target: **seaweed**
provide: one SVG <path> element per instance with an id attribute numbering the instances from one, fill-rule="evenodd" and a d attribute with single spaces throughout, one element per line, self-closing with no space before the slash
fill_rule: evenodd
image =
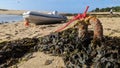
<path id="1" fill-rule="evenodd" d="M 112 37 L 104 36 L 104 37 L 103 41 L 99 41 L 93 40 L 93 32 L 91 31 L 90 30 L 87 38 L 82 38 L 78 37 L 78 29 L 74 28 L 70 28 L 70 29 L 65 30 L 61 32 L 53 33 L 52 33 L 49 35 L 43 37 L 37 38 L 26 38 L 24 39 L 7 42 L 0 43 L 0 67 L 8 67 L 14 65 L 19 62 L 20 59 L 27 54 L 38 51 L 43 52 L 47 54 L 50 54 L 54 56 L 61 56 L 63 59 L 66 66 L 66 68 L 119 68 L 120 66 L 120 38 L 116 37 Z"/>
<path id="2" fill-rule="evenodd" d="M 18 61 L 19 63 L 19 59 L 25 55 L 27 53 L 34 52 L 32 51 L 34 46 L 36 45 L 37 41 L 37 39 L 32 38 L 34 39 L 26 38 L 25 39 L 12 41 L 6 42 L 4 42 L 0 43 L 0 67 L 7 67 L 17 63 Z"/>

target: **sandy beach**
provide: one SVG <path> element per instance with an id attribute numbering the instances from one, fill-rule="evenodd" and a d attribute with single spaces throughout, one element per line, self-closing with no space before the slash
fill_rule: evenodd
<path id="1" fill-rule="evenodd" d="M 4 24 L 0 24 L 0 30 L 1 28 L 0 33 L 0 37 L 1 35 L 0 40 L 1 41 L 6 41 L 6 40 L 8 41 L 13 40 L 20 39 L 28 37 L 28 38 L 39 37 L 50 34 L 50 33 L 55 31 L 57 29 L 64 25 L 66 23 L 56 24 L 43 25 L 39 25 L 31 24 L 28 26 L 24 26 L 24 21 L 19 22 L 9 23 Z M 104 30 L 104 35 L 111 36 L 120 36 L 120 27 L 119 22 L 120 18 L 99 18 L 102 23 Z M 89 28 L 91 29 L 91 25 Z"/>
<path id="2" fill-rule="evenodd" d="M 0 14 L 4 14 L 13 15 L 23 15 L 21 14 L 27 11 L 23 10 L 0 10 Z"/>
<path id="3" fill-rule="evenodd" d="M 50 34 L 50 33 L 55 31 L 56 29 L 62 25 L 64 24 L 57 24 L 43 25 L 39 25 L 31 24 L 28 26 L 24 26 L 24 22 L 22 20 L 21 22 L 17 22 L 11 23 L 1 24 L 0 27 L 1 31 L 0 29 L 0 34 L 1 38 L 0 36 L 0 41 L 8 41 L 13 40 L 20 39 L 28 37 L 28 38 L 39 37 Z"/>
<path id="4" fill-rule="evenodd" d="M 47 0 L 49 1 L 41 0 L 1 0 L 0 5 L 0 68 L 120 68 L 120 0 L 76 0 L 68 0 L 70 1 L 64 0 Z"/>
<path id="5" fill-rule="evenodd" d="M 59 27 L 61 27 L 59 26 L 64 24 L 59 24 L 43 25 L 38 25 L 30 24 L 30 25 L 26 27 L 25 25 L 24 27 L 24 23 L 22 20 L 21 22 L 11 23 L 1 24 L 0 27 L 1 31 L 0 29 L 0 42 L 5 41 L 9 41 L 18 39 L 27 38 L 39 37 L 47 35 L 54 31 Z M 23 62 L 19 64 L 18 65 L 19 68 L 63 68 L 65 67 L 64 62 L 62 59 L 62 57 L 53 56 L 44 54 L 45 53 L 37 52 L 35 53 L 33 53 L 34 58 L 31 59 L 27 61 Z M 51 64 L 49 65 L 45 65 L 45 62 L 48 60 L 53 60 Z"/>
<path id="6" fill-rule="evenodd" d="M 31 24 L 28 26 L 24 26 L 24 21 L 20 21 L 22 22 L 18 22 L 10 23 L 0 24 L 0 42 L 4 41 L 8 41 L 20 39 L 25 38 L 41 37 L 49 34 L 64 25 L 66 23 L 55 24 L 43 25 L 39 25 Z M 55 56 L 57 57 L 53 56 L 47 55 L 43 53 L 39 52 L 37 52 L 33 54 L 34 57 L 35 55 L 35 57 L 25 62 L 23 62 L 19 64 L 18 65 L 19 68 L 64 68 L 65 66 L 63 61 L 61 57 Z M 101 18 L 99 18 L 102 23 L 104 30 L 104 35 L 111 36 L 116 36 L 120 37 L 120 21 L 119 23 L 120 18 L 118 16 L 117 18 L 115 17 L 111 18 L 103 17 Z M 48 60 L 53 60 L 51 64 L 49 65 L 45 65 L 45 62 Z M 20 14 L 23 12 L 20 12 L 16 14 Z M 88 28 L 92 29 L 91 26 Z M 7 14 L 12 14 L 13 13 L 9 13 Z M 0 14 L 2 13 L 0 10 Z M 8 13 L 4 13 L 6 14 Z"/>

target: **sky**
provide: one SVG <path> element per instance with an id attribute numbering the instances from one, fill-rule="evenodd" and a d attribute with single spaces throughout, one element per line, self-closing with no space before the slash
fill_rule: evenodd
<path id="1" fill-rule="evenodd" d="M 53 11 L 55 10 L 59 12 L 63 12 L 74 13 L 79 13 L 83 12 L 86 6 L 89 6 L 90 7 L 89 10 L 90 11 L 96 8 L 102 8 L 114 6 L 120 6 L 120 0 L 1 0 L 0 3 L 0 9 L 7 9 L 22 10 L 30 10 L 37 11 L 35 10 L 40 11 Z"/>

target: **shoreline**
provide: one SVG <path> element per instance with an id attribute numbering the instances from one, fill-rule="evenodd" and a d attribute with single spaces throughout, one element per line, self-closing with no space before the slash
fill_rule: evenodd
<path id="1" fill-rule="evenodd" d="M 4 14 L 11 15 L 21 15 L 25 12 L 27 11 L 25 10 L 0 10 L 0 14 Z"/>

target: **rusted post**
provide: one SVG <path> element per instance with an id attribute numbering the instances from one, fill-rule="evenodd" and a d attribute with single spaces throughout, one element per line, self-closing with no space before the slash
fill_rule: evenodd
<path id="1" fill-rule="evenodd" d="M 97 17 L 92 17 L 92 19 L 91 17 L 89 21 L 90 25 L 92 25 L 94 30 L 94 34 L 93 39 L 96 40 L 102 40 L 103 38 L 103 28 L 102 24 L 99 19 L 95 18 Z"/>
<path id="2" fill-rule="evenodd" d="M 29 19 L 26 18 L 24 24 L 25 26 L 29 26 Z"/>
<path id="3" fill-rule="evenodd" d="M 78 28 L 78 37 L 83 38 L 89 37 L 88 36 L 88 25 L 83 21 L 78 21 L 78 24 L 76 25 Z"/>
<path id="4" fill-rule="evenodd" d="M 81 38 L 87 38 L 88 36 L 88 25 L 92 25 L 94 32 L 93 40 L 98 40 L 98 41 L 103 39 L 103 27 L 100 21 L 100 20 L 95 17 L 91 16 L 87 16 L 85 19 L 81 20 L 78 21 L 78 24 L 75 25 L 77 26 L 79 30 L 78 32 L 79 34 L 77 35 Z"/>

